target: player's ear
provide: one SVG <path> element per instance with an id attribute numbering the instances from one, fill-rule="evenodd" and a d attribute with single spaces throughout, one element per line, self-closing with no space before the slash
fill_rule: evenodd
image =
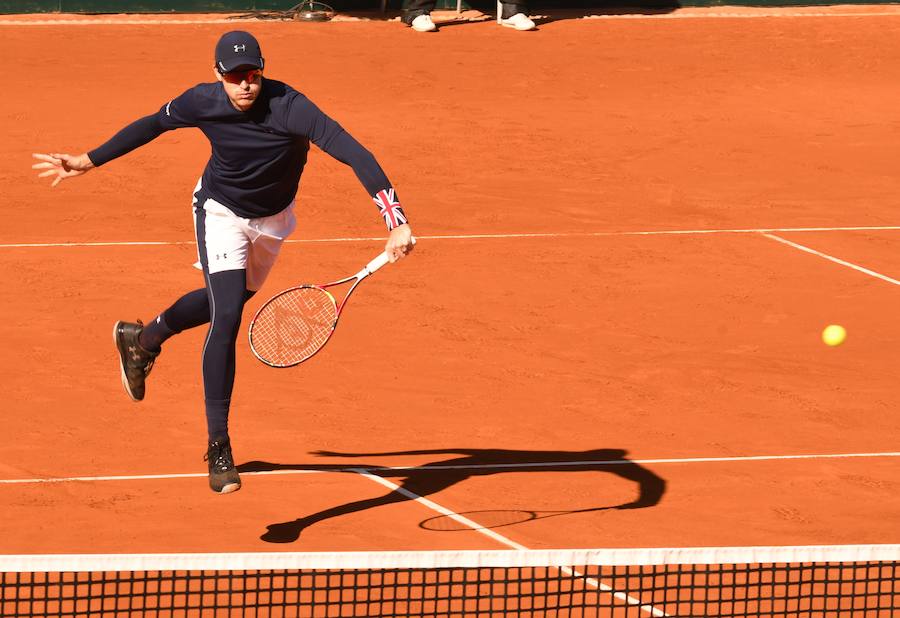
<path id="1" fill-rule="evenodd" d="M 222 82 L 223 78 L 221 74 L 218 69 L 214 66 L 214 74 L 217 80 L 217 81 Z"/>

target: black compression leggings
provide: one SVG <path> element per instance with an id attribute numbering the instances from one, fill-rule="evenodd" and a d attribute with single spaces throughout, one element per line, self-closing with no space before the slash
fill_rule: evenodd
<path id="1" fill-rule="evenodd" d="M 244 304 L 256 293 L 246 289 L 246 272 L 242 270 L 232 270 L 208 275 L 209 288 L 195 290 L 184 295 L 162 313 L 163 326 L 167 328 L 166 338 L 182 331 L 209 323 L 209 329 L 202 353 L 202 368 L 208 430 L 210 441 L 227 438 L 228 432 L 228 417 L 235 373 L 235 345 L 239 332 Z"/>
<path id="2" fill-rule="evenodd" d="M 246 299 L 246 270 L 230 270 L 213 274 L 207 276 L 210 313 L 210 325 L 202 355 L 202 368 L 208 429 L 210 441 L 222 440 L 228 437 L 228 417 L 235 373 L 235 352 L 244 304 Z"/>

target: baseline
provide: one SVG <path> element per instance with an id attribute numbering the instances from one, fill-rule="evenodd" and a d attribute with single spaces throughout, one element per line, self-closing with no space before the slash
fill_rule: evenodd
<path id="1" fill-rule="evenodd" d="M 316 468 L 243 472 L 242 476 L 273 476 L 303 474 L 336 473 L 372 473 L 410 470 L 419 471 L 432 471 L 470 469 L 519 469 L 553 467 L 588 467 L 642 464 L 643 465 L 745 462 L 869 458 L 900 458 L 900 452 L 873 452 L 863 453 L 787 455 L 675 458 L 620 460 L 578 461 L 513 463 L 493 464 L 473 464 L 421 466 L 388 466 L 365 468 L 354 466 L 324 470 Z M 0 485 L 78 482 L 92 482 L 200 478 L 206 478 L 208 473 L 184 473 L 141 475 L 121 475 L 31 478 L 19 479 L 0 479 Z"/>
<path id="2" fill-rule="evenodd" d="M 566 238 L 688 235 L 794 233 L 869 231 L 900 231 L 900 226 L 843 226 L 837 227 L 740 228 L 730 229 L 656 230 L 650 230 L 595 232 L 553 232 L 478 234 L 416 235 L 418 240 L 464 240 L 497 239 Z M 0 244 L 0 249 L 35 248 L 104 247 L 135 246 L 173 246 L 196 245 L 195 241 L 97 241 L 91 242 L 38 243 L 14 243 Z M 284 242 L 288 244 L 345 243 L 384 241 L 384 237 L 335 237 L 318 239 L 290 239 Z"/>

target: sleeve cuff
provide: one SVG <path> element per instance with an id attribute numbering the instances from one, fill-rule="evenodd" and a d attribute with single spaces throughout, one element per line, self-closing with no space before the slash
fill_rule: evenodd
<path id="1" fill-rule="evenodd" d="M 402 208 L 393 188 L 388 188 L 380 191 L 372 198 L 378 208 L 384 220 L 388 230 L 392 230 L 396 227 L 408 223 L 408 220 Z"/>

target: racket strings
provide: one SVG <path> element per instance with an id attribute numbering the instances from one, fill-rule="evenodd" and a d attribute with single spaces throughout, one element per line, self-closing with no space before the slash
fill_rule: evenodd
<path id="1" fill-rule="evenodd" d="M 256 354 L 275 366 L 287 366 L 299 363 L 312 355 L 325 344 L 334 328 L 337 318 L 337 309 L 333 296 L 323 289 L 314 287 L 303 287 L 287 291 L 275 298 L 261 310 L 255 321 L 251 337 L 251 344 Z"/>

